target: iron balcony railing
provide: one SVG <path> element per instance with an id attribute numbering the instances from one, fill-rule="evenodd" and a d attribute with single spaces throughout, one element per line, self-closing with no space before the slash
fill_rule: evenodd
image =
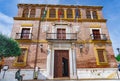
<path id="1" fill-rule="evenodd" d="M 32 38 L 32 33 L 16 33 L 16 35 L 15 39 L 27 39 L 31 40 Z"/>
<path id="2" fill-rule="evenodd" d="M 47 33 L 46 39 L 49 40 L 77 40 L 77 33 Z"/>
<path id="3" fill-rule="evenodd" d="M 91 34 L 90 36 L 92 40 L 107 40 L 106 34 Z"/>

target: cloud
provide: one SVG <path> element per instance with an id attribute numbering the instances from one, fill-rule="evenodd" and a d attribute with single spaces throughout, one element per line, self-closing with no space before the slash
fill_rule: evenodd
<path id="1" fill-rule="evenodd" d="M 13 18 L 6 15 L 0 12 L 0 22 L 12 23 L 14 22 L 10 20 L 13 20 Z"/>
<path id="2" fill-rule="evenodd" d="M 6 15 L 0 12 L 0 32 L 6 35 L 10 36 L 11 31 L 13 23 L 13 18 Z"/>

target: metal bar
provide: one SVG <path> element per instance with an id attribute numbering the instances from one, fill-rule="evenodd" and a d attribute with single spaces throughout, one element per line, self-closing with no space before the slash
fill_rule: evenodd
<path id="1" fill-rule="evenodd" d="M 32 39 L 32 35 L 34 34 L 30 33 L 16 33 L 16 37 L 14 38 L 19 39 Z M 21 35 L 29 35 L 31 37 L 27 38 L 21 38 Z"/>
<path id="2" fill-rule="evenodd" d="M 106 34 L 90 34 L 90 36 L 92 39 L 93 40 L 106 40 L 107 39 Z"/>
<path id="3" fill-rule="evenodd" d="M 72 40 L 73 39 L 77 39 L 77 33 L 47 33 L 48 37 L 45 39 L 51 39 L 55 40 L 54 39 L 62 40 L 65 39 L 63 40 L 67 39 Z M 64 38 L 64 34 L 66 37 L 67 38 Z M 59 35 L 59 39 L 58 37 Z"/>

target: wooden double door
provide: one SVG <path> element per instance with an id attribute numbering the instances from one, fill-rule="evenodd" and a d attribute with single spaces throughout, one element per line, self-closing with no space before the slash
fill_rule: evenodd
<path id="1" fill-rule="evenodd" d="M 67 50 L 55 50 L 54 57 L 54 78 L 67 77 L 69 77 L 69 51 Z"/>

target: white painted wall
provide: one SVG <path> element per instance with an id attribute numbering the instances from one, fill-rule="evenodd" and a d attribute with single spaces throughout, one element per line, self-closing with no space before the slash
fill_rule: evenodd
<path id="1" fill-rule="evenodd" d="M 77 75 L 78 79 L 118 79 L 118 74 L 120 79 L 120 72 L 116 70 L 118 69 L 116 68 L 85 68 L 83 69 L 77 69 Z M 5 71 L 1 71 L 0 76 L 0 81 L 17 81 L 15 78 L 15 72 L 18 70 L 16 69 L 8 69 L 10 70 L 6 71 L 4 79 L 2 79 L 3 73 Z M 24 75 L 23 80 L 32 80 L 33 78 L 33 69 L 21 69 L 21 74 L 25 74 L 25 77 Z M 38 74 L 38 79 L 47 79 L 47 71 L 45 69 L 41 69 L 39 75 Z"/>
<path id="2" fill-rule="evenodd" d="M 4 79 L 2 79 L 2 78 L 4 71 L 1 71 L 0 76 L 0 81 L 17 81 L 15 78 L 15 72 L 19 69 L 8 69 L 10 70 L 6 71 Z M 33 78 L 33 71 L 35 70 L 31 69 L 21 69 L 21 75 L 24 74 L 23 79 L 24 80 L 32 80 Z M 38 76 L 38 79 L 46 79 L 47 73 L 45 69 L 41 69 Z"/>
<path id="3" fill-rule="evenodd" d="M 120 78 L 120 72 L 116 69 L 118 68 L 86 68 L 82 69 L 77 69 L 78 80 L 79 79 L 118 79 L 118 75 Z"/>

